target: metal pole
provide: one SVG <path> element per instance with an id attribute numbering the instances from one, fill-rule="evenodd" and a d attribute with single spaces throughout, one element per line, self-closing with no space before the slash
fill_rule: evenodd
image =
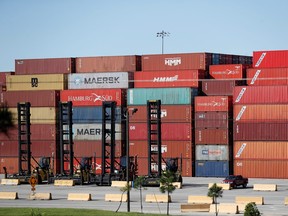
<path id="1" fill-rule="evenodd" d="M 164 54 L 164 31 L 162 31 L 162 54 Z"/>
<path id="2" fill-rule="evenodd" d="M 129 155 L 129 111 L 127 108 L 126 115 L 126 177 L 127 193 L 127 212 L 130 212 L 130 196 L 129 179 L 129 161 L 130 163 L 129 158 L 130 160 Z"/>

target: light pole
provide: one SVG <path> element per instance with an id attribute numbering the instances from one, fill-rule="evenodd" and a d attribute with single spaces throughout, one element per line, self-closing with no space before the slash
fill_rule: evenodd
<path id="1" fill-rule="evenodd" d="M 162 54 L 164 54 L 164 37 L 166 37 L 170 35 L 170 33 L 169 32 L 165 32 L 163 29 L 162 31 L 157 33 L 157 37 L 161 37 L 162 39 Z"/>

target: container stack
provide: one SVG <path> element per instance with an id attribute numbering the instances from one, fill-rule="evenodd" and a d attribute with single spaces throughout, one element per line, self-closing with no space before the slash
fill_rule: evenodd
<path id="1" fill-rule="evenodd" d="M 6 90 L 6 76 L 9 75 L 13 75 L 16 73 L 14 72 L 0 72 L 0 92 L 5 92 Z"/>
<path id="2" fill-rule="evenodd" d="M 248 86 L 235 87 L 233 99 L 234 107 L 234 173 L 243 175 L 252 178 L 288 178 L 287 169 L 288 171 L 288 84 L 288 76 L 287 72 L 288 64 L 288 51 L 258 51 L 253 53 L 253 68 L 247 70 L 247 82 Z"/>

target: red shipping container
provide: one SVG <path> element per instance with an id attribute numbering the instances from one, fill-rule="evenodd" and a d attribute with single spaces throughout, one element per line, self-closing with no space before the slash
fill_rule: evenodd
<path id="1" fill-rule="evenodd" d="M 179 159 L 182 155 L 182 158 L 192 158 L 192 142 L 190 141 L 162 141 L 161 146 L 162 157 L 168 158 L 179 157 Z M 133 156 L 144 157 L 148 157 L 148 142 L 146 141 L 130 141 L 129 143 L 130 151 L 130 155 Z M 151 150 L 152 151 L 158 151 L 157 145 L 152 145 Z"/>
<path id="2" fill-rule="evenodd" d="M 221 65 L 210 65 L 209 69 L 209 73 L 212 78 L 217 79 L 227 79 L 240 80 L 245 77 L 245 72 L 247 65 L 237 64 L 225 64 Z"/>
<path id="3" fill-rule="evenodd" d="M 92 157 L 92 164 L 91 168 L 93 172 L 93 173 L 97 174 L 101 174 L 102 170 L 102 159 L 98 157 Z M 82 157 L 75 157 L 73 161 L 74 169 L 80 169 L 80 165 L 79 162 L 81 162 Z M 65 164 L 65 168 L 68 169 L 69 169 L 69 165 L 67 164 Z"/>
<path id="4" fill-rule="evenodd" d="M 74 107 L 75 106 L 102 106 L 103 101 L 116 101 L 116 102 L 118 106 L 125 105 L 126 105 L 126 90 L 124 89 L 79 89 L 77 90 L 64 90 L 60 92 L 60 100 L 63 101 L 72 101 Z"/>
<path id="5" fill-rule="evenodd" d="M 223 144 L 227 145 L 233 140 L 230 140 L 229 131 L 229 130 L 225 128 L 223 129 L 210 129 L 212 128 L 206 129 L 201 129 L 197 128 L 199 129 L 195 129 L 195 144 L 215 144 L 215 145 L 219 144 Z"/>
<path id="6" fill-rule="evenodd" d="M 129 72 L 140 71 L 141 69 L 141 56 L 133 55 L 130 55 L 126 56 L 107 56 L 85 57 L 80 57 L 76 58 L 76 73 L 103 72 Z"/>
<path id="7" fill-rule="evenodd" d="M 232 118 L 233 117 L 229 118 L 229 113 L 227 112 L 195 112 L 195 128 L 224 128 L 228 129 L 230 124 L 230 121 L 232 124 Z"/>
<path id="8" fill-rule="evenodd" d="M 147 55 L 143 55 L 142 58 L 142 71 L 148 71 L 173 70 L 173 71 L 177 70 L 196 69 L 207 70 L 210 64 L 211 64 L 212 54 L 210 53 L 183 53 L 179 54 L 163 54 Z"/>
<path id="9" fill-rule="evenodd" d="M 271 86 L 282 85 L 288 85 L 288 68 L 270 68 L 260 69 L 254 68 L 252 69 L 248 69 L 247 72 L 247 84 L 252 86 L 257 86 L 259 85 L 266 86 L 273 85 Z"/>
<path id="10" fill-rule="evenodd" d="M 269 51 L 254 51 L 253 54 L 253 67 L 258 68 L 263 68 L 282 67 L 288 67 L 288 50 L 271 50 Z"/>
<path id="11" fill-rule="evenodd" d="M 287 141 L 288 139 L 288 122 L 264 122 L 266 123 L 260 122 L 242 122 L 236 121 L 238 122 L 234 122 L 234 129 L 233 137 L 235 141 Z"/>
<path id="12" fill-rule="evenodd" d="M 252 104 L 254 105 L 234 105 L 233 110 L 234 108 L 234 114 L 233 119 L 237 121 L 255 121 L 262 122 L 269 121 L 267 122 L 275 121 L 279 122 L 280 121 L 287 121 L 288 119 L 288 104 L 261 104 L 257 105 Z"/>
<path id="13" fill-rule="evenodd" d="M 16 73 L 14 72 L 0 72 L 0 85 L 2 86 L 6 86 L 6 75 L 13 75 Z"/>
<path id="14" fill-rule="evenodd" d="M 243 81 L 227 80 L 221 80 L 209 79 L 211 80 L 206 80 L 202 82 L 202 92 L 205 94 L 209 96 L 231 96 L 233 95 L 233 91 L 235 87 L 236 86 L 243 85 Z"/>
<path id="15" fill-rule="evenodd" d="M 0 97 L 1 103 L 7 103 L 8 107 L 17 107 L 17 103 L 22 102 L 30 102 L 32 108 L 33 107 L 54 107 L 58 106 L 58 102 L 60 98 L 60 93 L 59 91 L 49 90 L 42 90 L 38 91 L 15 91 L 1 92 Z"/>
<path id="16" fill-rule="evenodd" d="M 67 74 L 74 73 L 75 71 L 75 58 L 46 58 L 42 59 L 16 59 L 15 62 L 15 73 L 16 75 L 41 74 Z"/>
<path id="17" fill-rule="evenodd" d="M 234 88 L 233 99 L 233 103 L 236 104 L 287 104 L 288 102 L 288 86 L 239 86 Z"/>
<path id="18" fill-rule="evenodd" d="M 18 173 L 19 169 L 18 171 L 18 157 L 0 157 L 0 174 L 5 174 L 4 171 L 3 167 L 6 167 L 8 175 L 9 174 L 14 174 Z"/>
<path id="19" fill-rule="evenodd" d="M 177 123 L 184 122 L 192 122 L 192 113 L 193 113 L 191 105 L 161 105 L 161 122 L 179 122 Z M 128 106 L 128 109 L 136 108 L 137 112 L 129 117 L 130 122 L 147 122 L 147 106 L 145 105 L 140 105 L 136 106 Z"/>
<path id="20" fill-rule="evenodd" d="M 203 70 L 180 70 L 176 71 L 143 71 L 135 73 L 134 78 L 134 88 L 140 88 L 151 87 L 156 88 L 169 87 L 198 87 L 199 85 L 199 79 L 204 79 L 205 75 L 205 71 Z"/>
<path id="21" fill-rule="evenodd" d="M 161 128 L 161 133 L 162 141 L 166 140 L 173 141 L 188 141 L 192 140 L 192 124 L 190 123 L 162 123 Z M 147 140 L 148 136 L 147 125 L 147 123 L 130 123 L 129 126 L 129 132 L 130 140 Z M 155 138 L 156 140 L 156 135 Z"/>
<path id="22" fill-rule="evenodd" d="M 287 179 L 288 177 L 288 160 L 256 160 L 252 159 L 254 160 L 234 160 L 234 174 L 237 175 L 242 175 L 248 178 L 268 178 Z"/>
<path id="23" fill-rule="evenodd" d="M 232 97 L 228 96 L 196 96 L 195 99 L 195 112 L 208 111 L 231 111 L 232 105 Z"/>

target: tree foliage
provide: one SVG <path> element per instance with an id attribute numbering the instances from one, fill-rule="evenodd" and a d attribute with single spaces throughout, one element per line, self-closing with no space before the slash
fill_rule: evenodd
<path id="1" fill-rule="evenodd" d="M 207 196 L 208 196 L 213 198 L 213 202 L 215 205 L 215 214 L 216 216 L 218 215 L 217 204 L 217 199 L 218 197 L 222 197 L 223 192 L 222 187 L 217 186 L 217 185 L 215 182 L 208 190 Z"/>
<path id="2" fill-rule="evenodd" d="M 176 188 L 173 184 L 174 178 L 175 180 L 175 173 L 170 171 L 166 171 L 162 173 L 160 180 L 160 191 L 163 193 L 167 192 L 168 198 L 171 192 L 172 194 L 173 192 Z M 167 215 L 169 215 L 169 202 L 167 202 Z"/>
<path id="3" fill-rule="evenodd" d="M 13 115 L 11 111 L 9 111 L 8 106 L 6 104 L 2 104 L 0 107 L 0 133 L 4 133 L 5 135 L 9 136 L 8 131 L 14 127 L 13 120 Z"/>
<path id="4" fill-rule="evenodd" d="M 260 216 L 261 214 L 256 205 L 254 202 L 252 202 L 248 203 L 245 207 L 244 216 Z"/>

